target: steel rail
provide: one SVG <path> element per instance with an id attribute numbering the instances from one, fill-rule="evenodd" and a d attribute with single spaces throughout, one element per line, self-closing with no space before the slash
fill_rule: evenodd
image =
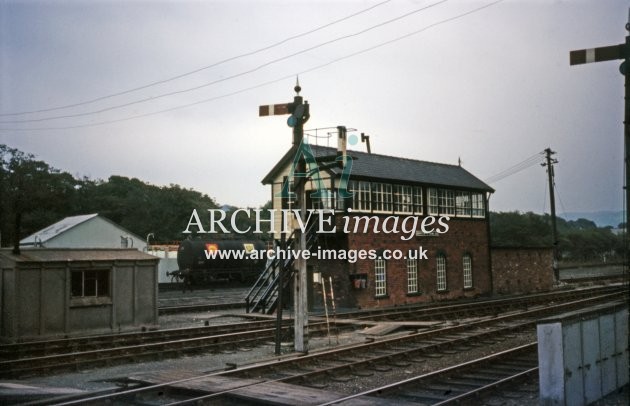
<path id="1" fill-rule="evenodd" d="M 78 348 L 84 347 L 97 349 L 102 346 L 120 346 L 136 344 L 143 344 L 160 340 L 173 339 L 180 337 L 193 337 L 224 334 L 238 332 L 271 328 L 275 326 L 275 321 L 265 320 L 242 322 L 211 326 L 204 326 L 155 330 L 140 332 L 130 332 L 114 334 L 107 334 L 28 342 L 7 344 L 0 345 L 0 361 L 19 359 L 23 354 L 42 353 L 46 355 L 54 355 L 64 351 L 77 352 Z M 282 324 L 290 325 L 291 321 L 286 319 Z"/>
<path id="2" fill-rule="evenodd" d="M 204 326 L 121 333 L 96 335 L 39 341 L 34 341 L 0 345 L 0 360 L 16 359 L 23 353 L 41 352 L 45 355 L 52 355 L 56 352 L 65 351 L 76 352 L 78 347 L 98 348 L 104 345 L 130 345 L 134 343 L 143 344 L 153 340 L 174 339 L 180 337 L 189 337 L 224 334 L 226 333 L 275 327 L 275 321 L 265 319 L 251 322 L 233 323 L 216 326 Z M 399 318 L 402 314 L 407 319 L 413 316 L 415 322 L 420 314 L 430 314 L 432 319 L 446 320 L 448 314 L 461 314 L 459 310 L 482 309 L 474 312 L 476 316 L 485 315 L 496 315 L 497 313 L 518 308 L 528 308 L 538 302 L 548 303 L 550 299 L 560 300 L 567 296 L 584 296 L 592 294 L 594 290 L 599 292 L 613 289 L 609 287 L 604 289 L 600 288 L 546 294 L 530 295 L 514 298 L 495 299 L 452 305 L 424 306 L 418 309 L 411 308 L 402 310 L 398 308 L 378 311 L 379 318 Z M 361 315 L 363 312 L 356 312 L 355 320 L 369 320 L 375 318 L 369 315 Z M 291 320 L 287 320 L 283 323 L 291 324 Z M 496 305 L 503 305 L 497 309 Z"/>
<path id="3" fill-rule="evenodd" d="M 60 369 L 76 368 L 87 365 L 107 365 L 116 361 L 152 357 L 162 359 L 175 355 L 197 351 L 207 351 L 214 348 L 223 348 L 227 347 L 234 348 L 244 344 L 251 345 L 274 338 L 275 328 L 249 330 L 224 334 L 155 342 L 142 344 L 119 346 L 112 348 L 101 349 L 25 358 L 21 358 L 5 361 L 0 361 L 0 377 L 14 378 L 25 374 Z M 310 324 L 315 333 L 325 332 L 325 322 Z M 288 324 L 283 327 L 284 332 L 290 332 L 292 328 Z"/>
<path id="4" fill-rule="evenodd" d="M 391 391 L 402 391 L 404 394 L 404 387 L 411 384 L 417 384 L 438 377 L 451 375 L 484 365 L 490 362 L 496 362 L 505 358 L 514 356 L 516 354 L 520 355 L 524 352 L 535 352 L 537 348 L 537 342 L 533 342 L 493 354 L 431 372 L 392 383 L 355 394 L 347 396 L 325 403 L 320 404 L 317 406 L 328 406 L 355 399 L 376 394 L 382 394 Z M 508 377 L 455 396 L 447 400 L 433 404 L 433 406 L 444 405 L 455 402 L 474 396 L 480 392 L 489 390 L 501 384 L 522 376 L 524 374 L 529 374 L 533 371 L 537 371 L 538 367 L 530 368 Z"/>
<path id="5" fill-rule="evenodd" d="M 449 327 L 431 332 L 419 333 L 399 338 L 395 338 L 346 347 L 342 349 L 334 349 L 303 356 L 276 361 L 260 363 L 228 371 L 221 372 L 185 379 L 190 382 L 196 378 L 201 379 L 213 376 L 224 376 L 259 370 L 268 370 L 274 367 L 283 366 L 283 364 L 300 363 L 324 356 L 331 356 L 338 359 L 344 359 L 339 356 L 350 351 L 369 349 L 361 352 L 368 354 L 375 352 L 369 348 L 408 339 L 417 339 L 428 334 L 441 333 L 447 333 L 465 328 L 469 328 L 474 324 L 486 325 L 489 321 L 485 321 L 453 327 Z M 596 297 L 551 306 L 544 309 L 526 311 L 518 315 L 501 316 L 492 321 L 496 323 L 515 318 L 524 314 L 534 315 L 547 314 L 557 312 L 562 312 L 594 302 L 610 299 L 616 296 L 625 295 L 625 291 L 612 294 L 608 294 Z M 285 382 L 301 378 L 297 375 L 267 380 L 257 383 L 197 397 L 178 402 L 174 402 L 168 405 L 185 404 L 217 397 L 230 393 L 243 388 L 273 382 Z M 527 325 L 535 324 L 536 320 L 529 321 L 511 326 L 505 326 L 501 330 L 509 332 Z M 434 349 L 451 346 L 459 340 L 455 340 L 429 344 Z M 361 360 L 362 363 L 374 362 L 378 358 L 382 360 L 388 360 L 397 354 L 385 354 L 372 359 Z M 162 387 L 182 382 L 181 381 L 167 382 L 146 387 L 145 390 Z M 314 371 L 318 373 L 327 373 L 335 369 L 349 368 L 348 364 L 327 368 L 328 370 Z M 422 348 L 410 349 L 403 350 L 400 355 L 406 355 L 410 352 L 417 351 L 426 351 L 427 347 Z M 482 335 L 496 335 L 498 330 L 480 333 Z M 465 338 L 471 339 L 480 337 L 476 335 Z M 311 375 L 312 371 L 301 375 Z M 122 393 L 112 396 L 119 396 L 124 394 Z"/>
<path id="6" fill-rule="evenodd" d="M 243 301 L 239 302 L 219 303 L 202 303 L 186 305 L 168 306 L 158 306 L 158 314 L 161 315 L 183 313 L 189 312 L 204 311 L 211 311 L 231 309 L 245 308 L 247 304 Z"/>
<path id="7" fill-rule="evenodd" d="M 392 309 L 370 310 L 355 312 L 338 313 L 336 318 L 351 318 L 359 320 L 372 320 L 389 319 L 399 316 L 413 316 L 417 321 L 417 318 L 426 315 L 434 317 L 431 312 L 442 311 L 441 316 L 451 313 L 455 314 L 459 311 L 470 314 L 471 312 L 480 311 L 484 314 L 492 314 L 497 307 L 502 306 L 508 309 L 515 309 L 534 305 L 538 303 L 548 303 L 553 300 L 565 300 L 566 297 L 584 297 L 604 291 L 615 291 L 621 288 L 617 286 L 608 286 L 604 287 L 597 287 L 584 289 L 545 293 L 506 298 L 484 300 L 468 301 L 461 303 L 432 306 L 427 307 L 422 305 L 405 307 L 392 311 Z"/>

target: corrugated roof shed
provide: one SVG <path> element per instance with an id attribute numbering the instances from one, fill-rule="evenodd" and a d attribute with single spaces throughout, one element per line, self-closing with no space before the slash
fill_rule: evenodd
<path id="1" fill-rule="evenodd" d="M 460 166 L 375 154 L 370 154 L 363 152 L 348 150 L 348 154 L 354 159 L 350 178 L 367 178 L 388 181 L 393 181 L 463 188 L 493 192 L 495 190 Z M 295 156 L 297 147 L 293 146 L 262 180 L 262 184 L 270 184 L 276 178 L 278 173 L 290 163 Z M 336 149 L 327 147 L 310 145 L 315 157 L 322 157 L 336 154 Z M 336 175 L 341 173 L 341 168 L 335 167 L 331 171 Z"/>
<path id="2" fill-rule="evenodd" d="M 122 232 L 139 240 L 142 240 L 142 238 L 129 231 L 105 217 L 96 213 L 94 214 L 80 215 L 67 217 L 55 223 L 24 238 L 20 242 L 20 246 L 45 246 L 46 243 L 56 238 L 82 224 L 89 222 L 94 219 L 98 218 L 118 229 Z M 100 248 L 98 246 L 93 248 Z"/>
<path id="3" fill-rule="evenodd" d="M 55 262 L 78 261 L 103 261 L 126 260 L 148 260 L 159 261 L 157 257 L 143 253 L 134 248 L 122 249 L 87 249 L 65 248 L 22 248 L 19 255 L 13 254 L 11 249 L 0 249 L 0 259 L 8 260 L 14 262 Z"/>
<path id="4" fill-rule="evenodd" d="M 80 224 L 99 215 L 95 213 L 95 214 L 80 215 L 67 217 L 43 229 L 36 232 L 20 241 L 20 245 L 34 245 L 37 243 L 43 243 Z"/>

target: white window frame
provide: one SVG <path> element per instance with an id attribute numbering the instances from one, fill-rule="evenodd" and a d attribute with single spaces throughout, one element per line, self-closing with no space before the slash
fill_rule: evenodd
<path id="1" fill-rule="evenodd" d="M 438 189 L 439 214 L 450 215 L 455 215 L 455 194 L 453 190 L 447 189 Z"/>
<path id="2" fill-rule="evenodd" d="M 413 212 L 416 214 L 423 214 L 423 188 L 419 186 L 415 186 L 414 188 L 413 186 Z"/>
<path id="3" fill-rule="evenodd" d="M 354 180 L 351 180 L 348 184 L 348 191 L 353 192 L 352 201 L 352 209 L 355 211 L 361 212 L 365 211 L 369 212 L 371 209 L 371 193 L 370 182 Z"/>
<path id="4" fill-rule="evenodd" d="M 472 258 L 470 254 L 464 254 L 462 261 L 463 263 L 463 285 L 464 289 L 473 287 L 472 271 Z"/>
<path id="5" fill-rule="evenodd" d="M 378 297 L 387 296 L 386 266 L 386 261 L 382 258 L 376 258 L 375 261 L 374 276 L 375 274 L 375 296 Z"/>
<path id="6" fill-rule="evenodd" d="M 371 186 L 370 182 L 364 181 L 358 181 L 358 200 L 355 200 L 355 205 L 354 209 L 358 211 L 367 211 L 367 212 L 371 211 Z"/>
<path id="7" fill-rule="evenodd" d="M 447 290 L 446 267 L 446 257 L 442 254 L 438 254 L 436 258 L 436 289 L 439 292 Z"/>
<path id="8" fill-rule="evenodd" d="M 456 211 L 456 216 L 461 217 L 471 217 L 472 211 L 472 202 L 471 197 L 469 192 L 463 191 L 457 191 L 455 195 Z"/>
<path id="9" fill-rule="evenodd" d="M 438 189 L 434 188 L 428 188 L 428 213 L 431 215 L 435 215 L 439 214 L 439 206 L 438 193 Z"/>
<path id="10" fill-rule="evenodd" d="M 407 269 L 407 293 L 412 294 L 419 293 L 418 272 L 417 259 L 408 258 L 406 261 Z"/>
<path id="11" fill-rule="evenodd" d="M 474 193 L 471 195 L 472 211 L 472 217 L 481 218 L 485 218 L 485 196 L 481 193 Z"/>
<path id="12" fill-rule="evenodd" d="M 337 200 L 337 192 L 328 188 L 324 190 L 327 191 L 327 197 L 317 198 L 312 198 L 311 203 L 313 209 L 324 209 L 329 210 L 335 208 L 335 203 Z M 317 192 L 317 190 L 309 190 L 305 193 L 309 194 Z"/>
<path id="13" fill-rule="evenodd" d="M 390 213 L 392 212 L 392 185 L 390 184 L 373 182 L 371 186 L 372 188 L 372 208 L 373 212 Z"/>
<path id="14" fill-rule="evenodd" d="M 399 213 L 404 213 L 409 214 L 413 213 L 413 189 L 411 186 L 401 185 L 394 185 L 394 212 Z"/>

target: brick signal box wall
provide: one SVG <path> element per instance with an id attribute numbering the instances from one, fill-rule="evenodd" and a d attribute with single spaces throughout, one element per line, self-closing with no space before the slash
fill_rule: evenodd
<path id="1" fill-rule="evenodd" d="M 350 233 L 339 239 L 341 246 L 335 247 L 352 250 L 400 250 L 406 255 L 411 250 L 426 249 L 427 259 L 417 260 L 418 272 L 418 293 L 407 293 L 407 264 L 405 259 L 390 259 L 386 261 L 386 295 L 375 296 L 375 261 L 370 259 L 358 260 L 354 263 L 343 261 L 323 260 L 313 261 L 315 273 L 320 271 L 328 284 L 328 277 L 333 277 L 336 301 L 341 306 L 367 308 L 384 307 L 486 295 L 492 292 L 489 257 L 489 245 L 486 219 L 461 219 L 453 218 L 448 222 L 449 228 L 447 233 L 431 236 L 416 236 L 406 241 L 401 239 L 402 233 L 398 234 Z M 446 256 L 446 290 L 438 291 L 437 286 L 436 257 L 439 253 Z M 467 254 L 472 258 L 472 287 L 464 288 L 462 257 Z M 356 287 L 353 282 L 357 278 L 365 278 L 365 284 Z M 319 302 L 318 294 L 315 294 L 315 303 Z"/>
<path id="2" fill-rule="evenodd" d="M 538 292 L 551 290 L 554 282 L 553 273 L 553 248 L 491 247 L 491 255 L 493 283 L 493 289 L 494 293 L 503 294 L 513 294 Z"/>

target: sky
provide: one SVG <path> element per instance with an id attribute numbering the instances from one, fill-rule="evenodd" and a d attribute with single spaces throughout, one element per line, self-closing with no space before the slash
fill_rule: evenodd
<path id="1" fill-rule="evenodd" d="M 621 0 L 575 1 L 511 0 L 408 0 L 122 1 L 0 1 L 0 143 L 35 155 L 54 167 L 77 176 L 103 180 L 112 175 L 134 177 L 156 185 L 176 184 L 208 194 L 220 204 L 257 207 L 270 200 L 270 188 L 260 182 L 291 145 L 292 135 L 285 116 L 258 117 L 258 105 L 292 102 L 297 74 L 312 115 L 305 129 L 344 126 L 369 135 L 373 153 L 453 164 L 458 163 L 484 181 L 525 161 L 526 169 L 492 183 L 491 210 L 549 212 L 547 174 L 534 157 L 548 147 L 555 151 L 556 198 L 559 213 L 623 209 L 623 124 L 624 80 L 617 60 L 569 67 L 569 51 L 624 43 L 630 3 Z M 319 130 L 310 140 L 326 146 L 328 130 Z M 364 143 L 352 147 L 364 151 Z"/>

